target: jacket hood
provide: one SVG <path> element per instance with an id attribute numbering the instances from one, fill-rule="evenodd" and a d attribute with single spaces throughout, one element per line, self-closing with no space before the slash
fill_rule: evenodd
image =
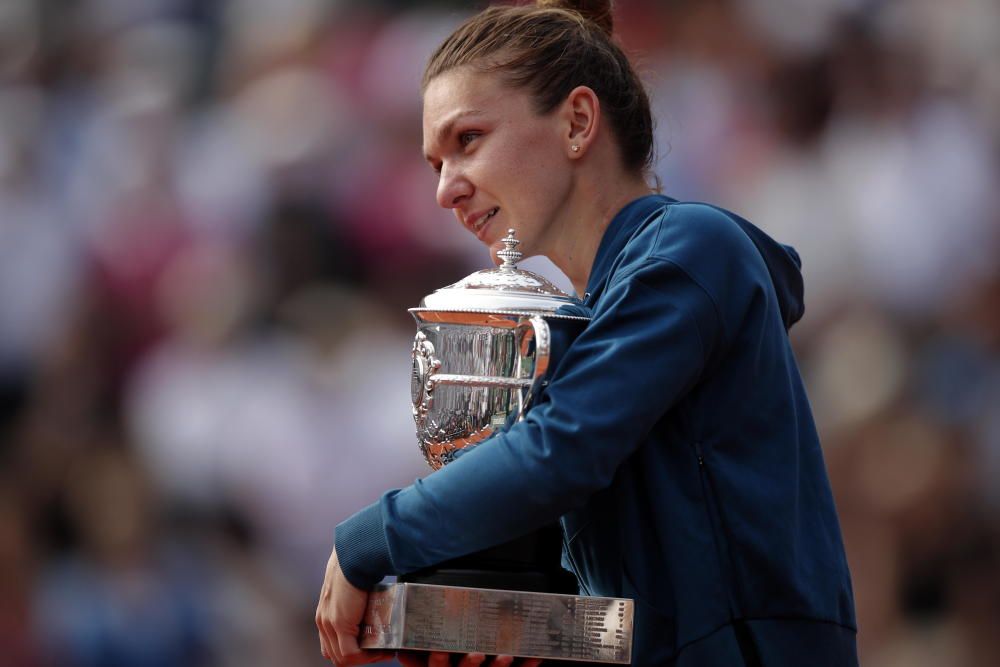
<path id="1" fill-rule="evenodd" d="M 801 260 L 794 248 L 777 242 L 749 221 L 730 211 L 714 205 L 697 202 L 686 202 L 705 206 L 721 213 L 736 223 L 753 243 L 765 263 L 779 303 L 781 317 L 786 330 L 801 319 L 804 313 L 804 286 L 801 271 Z M 619 252 L 643 221 L 661 211 L 665 205 L 681 204 L 678 200 L 659 194 L 653 194 L 635 200 L 627 205 L 615 217 L 602 239 L 589 279 L 583 305 L 590 306 L 599 295 Z"/>
<path id="2" fill-rule="evenodd" d="M 801 270 L 801 258 L 793 247 L 779 243 L 748 221 L 738 216 L 730 214 L 752 241 L 765 262 L 777 295 L 781 314 L 786 330 L 801 319 L 804 313 L 804 286 Z"/>

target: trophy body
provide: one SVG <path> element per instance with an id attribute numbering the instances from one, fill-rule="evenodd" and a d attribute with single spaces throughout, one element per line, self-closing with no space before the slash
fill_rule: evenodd
<path id="1" fill-rule="evenodd" d="M 564 306 L 580 304 L 542 277 L 516 268 L 518 242 L 511 229 L 498 256 L 504 261 L 500 267 L 477 272 L 455 284 L 430 294 L 411 312 L 418 325 L 414 343 L 411 391 L 419 447 L 431 468 L 438 469 L 523 416 L 544 389 L 547 372 L 590 319 L 586 316 L 565 313 Z M 395 648 L 512 654 L 517 656 L 592 662 L 629 663 L 633 604 L 628 600 L 577 596 L 576 578 L 561 567 L 562 534 L 556 523 L 510 542 L 400 577 L 398 583 L 374 592 L 362 631 L 363 648 Z"/>

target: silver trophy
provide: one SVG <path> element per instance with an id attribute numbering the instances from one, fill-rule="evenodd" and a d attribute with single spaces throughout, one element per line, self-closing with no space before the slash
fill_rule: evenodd
<path id="1" fill-rule="evenodd" d="M 546 279 L 515 266 L 522 254 L 515 249 L 519 242 L 511 229 L 497 254 L 503 261 L 499 267 L 476 272 L 457 283 L 438 290 L 424 298 L 419 307 L 410 309 L 418 327 L 413 349 L 412 398 L 419 446 L 431 467 L 437 469 L 451 460 L 457 451 L 485 440 L 514 415 L 523 416 L 544 380 L 552 357 L 553 328 L 563 329 L 571 337 L 587 324 L 589 317 L 559 314 L 557 309 L 577 302 Z"/>
<path id="2" fill-rule="evenodd" d="M 487 440 L 496 430 L 523 418 L 545 387 L 547 372 L 588 322 L 583 309 L 563 308 L 579 303 L 543 277 L 516 267 L 521 255 L 512 229 L 497 253 L 501 266 L 480 271 L 425 297 L 419 307 L 410 310 L 419 327 L 414 340 L 411 389 L 418 444 L 429 465 L 435 470 L 449 463 L 465 449 Z M 575 578 L 560 567 L 562 532 L 554 524 L 512 542 L 401 577 L 399 583 L 380 586 L 371 596 L 361 635 L 362 648 L 408 649 L 499 654 L 559 660 L 626 664 L 630 662 L 633 604 L 630 600 L 578 596 Z"/>

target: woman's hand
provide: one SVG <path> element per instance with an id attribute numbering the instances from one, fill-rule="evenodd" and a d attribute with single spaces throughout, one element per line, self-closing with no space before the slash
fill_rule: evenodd
<path id="1" fill-rule="evenodd" d="M 315 616 L 323 656 L 339 667 L 372 663 L 392 659 L 393 652 L 385 651 L 363 650 L 358 645 L 360 626 L 368 601 L 368 593 L 352 585 L 342 574 L 335 547 L 328 562 Z M 450 667 L 451 653 L 401 652 L 396 657 L 406 667 Z M 462 657 L 458 667 L 513 667 L 514 659 L 510 656 L 498 656 L 487 664 L 485 654 L 471 653 Z M 519 667 L 539 667 L 542 661 L 537 659 L 527 659 L 519 662 Z"/>
<path id="2" fill-rule="evenodd" d="M 450 667 L 451 654 L 442 652 L 427 653 L 423 652 L 406 652 L 400 651 L 397 656 L 398 661 L 405 667 Z M 457 667 L 511 667 L 515 664 L 512 656 L 497 656 L 487 664 L 485 655 L 480 653 L 472 653 L 463 656 Z M 526 659 L 518 663 L 519 667 L 538 667 L 543 662 L 539 659 Z"/>
<path id="3" fill-rule="evenodd" d="M 348 581 L 340 569 L 335 547 L 327 565 L 315 617 L 323 656 L 339 667 L 371 663 L 391 659 L 394 653 L 385 651 L 362 650 L 358 644 L 360 625 L 368 602 L 368 592 L 357 588 Z"/>

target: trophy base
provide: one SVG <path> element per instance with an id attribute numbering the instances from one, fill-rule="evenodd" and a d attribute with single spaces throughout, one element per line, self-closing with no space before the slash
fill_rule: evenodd
<path id="1" fill-rule="evenodd" d="M 379 585 L 371 594 L 361 629 L 360 646 L 365 649 L 438 651 L 463 654 L 473 653 L 589 663 L 630 664 L 634 604 L 631 600 L 545 593 L 406 583 Z"/>

